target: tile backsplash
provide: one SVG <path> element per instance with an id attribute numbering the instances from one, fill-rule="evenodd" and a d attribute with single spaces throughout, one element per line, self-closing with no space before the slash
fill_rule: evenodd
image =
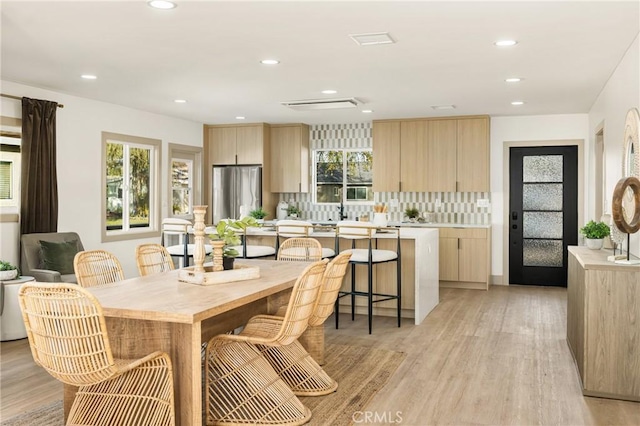
<path id="1" fill-rule="evenodd" d="M 404 210 L 409 207 L 416 207 L 423 215 L 428 212 L 434 213 L 434 221 L 442 223 L 490 224 L 491 216 L 490 193 L 486 192 L 471 193 L 467 192 L 430 192 L 426 193 L 410 192 L 376 192 L 374 196 L 375 203 L 384 203 L 388 206 L 389 220 L 394 222 L 408 220 L 404 216 Z M 372 123 L 331 124 L 315 125 L 310 126 L 310 150 L 340 148 L 368 148 L 372 147 L 371 129 Z M 323 221 L 330 220 L 337 220 L 339 214 L 337 205 L 313 204 L 311 193 L 283 193 L 279 195 L 281 201 L 293 202 L 302 212 L 302 219 Z M 365 214 L 373 214 L 373 205 L 345 205 L 344 209 L 350 220 Z M 486 200 L 487 205 L 482 207 L 478 206 L 480 200 Z M 392 206 L 392 200 L 397 200 L 397 206 Z"/>

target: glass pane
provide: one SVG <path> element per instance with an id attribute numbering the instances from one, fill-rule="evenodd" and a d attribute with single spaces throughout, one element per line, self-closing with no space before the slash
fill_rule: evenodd
<path id="1" fill-rule="evenodd" d="M 130 227 L 149 227 L 150 188 L 150 149 L 130 147 L 130 186 L 129 219 Z"/>
<path id="2" fill-rule="evenodd" d="M 13 163 L 10 161 L 2 161 L 0 164 L 0 199 L 4 200 L 8 200 L 12 199 L 12 169 Z"/>
<path id="3" fill-rule="evenodd" d="M 107 158 L 106 163 L 107 173 L 106 182 L 107 188 L 106 192 L 107 196 L 106 205 L 106 224 L 107 230 L 122 229 L 123 225 L 122 220 L 123 194 L 123 145 L 115 143 L 107 143 Z"/>
<path id="4" fill-rule="evenodd" d="M 172 210 L 174 215 L 185 215 L 190 213 L 190 162 L 176 160 L 172 160 Z"/>
<path id="5" fill-rule="evenodd" d="M 342 151 L 316 151 L 316 181 L 319 183 L 341 183 L 343 180 L 343 155 Z"/>
<path id="6" fill-rule="evenodd" d="M 368 151 L 349 151 L 347 154 L 347 183 L 372 183 L 373 176 L 372 171 L 372 153 Z"/>
<path id="7" fill-rule="evenodd" d="M 523 212 L 523 238 L 555 238 L 562 239 L 563 235 L 563 212 Z"/>
<path id="8" fill-rule="evenodd" d="M 563 256 L 562 241 L 554 240 L 525 240 L 523 242 L 523 266 L 561 267 L 563 266 Z"/>
<path id="9" fill-rule="evenodd" d="M 563 188 L 562 184 L 523 184 L 523 210 L 534 210 L 557 211 L 562 210 L 563 204 Z"/>
<path id="10" fill-rule="evenodd" d="M 347 201 L 373 201 L 373 192 L 371 187 L 365 186 L 352 187 L 347 187 Z"/>
<path id="11" fill-rule="evenodd" d="M 563 155 L 546 155 L 544 156 L 523 156 L 523 182 L 563 182 Z"/>
<path id="12" fill-rule="evenodd" d="M 342 184 L 332 185 L 326 184 L 322 185 L 318 184 L 317 187 L 317 203 L 341 203 L 341 198 Z"/>

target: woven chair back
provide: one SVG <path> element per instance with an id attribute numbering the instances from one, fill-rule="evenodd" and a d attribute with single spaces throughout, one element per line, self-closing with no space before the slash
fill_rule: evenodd
<path id="1" fill-rule="evenodd" d="M 322 247 L 318 240 L 311 238 L 289 238 L 280 245 L 278 251 L 277 260 L 284 261 L 318 261 L 322 259 Z"/>
<path id="2" fill-rule="evenodd" d="M 140 275 L 143 276 L 174 270 L 174 264 L 170 254 L 165 247 L 159 244 L 150 243 L 148 244 L 143 244 L 136 247 L 136 263 Z"/>
<path id="3" fill-rule="evenodd" d="M 55 378 L 69 385 L 84 386 L 95 384 L 111 377 L 117 372 L 108 339 L 102 309 L 97 300 L 86 290 L 74 284 L 58 283 L 47 284 L 39 283 L 25 283 L 19 292 L 19 301 L 33 357 L 36 363 L 44 368 Z"/>
<path id="4" fill-rule="evenodd" d="M 318 295 L 322 285 L 322 279 L 328 260 L 322 260 L 309 265 L 303 272 L 294 285 L 280 331 L 274 339 L 274 343 L 281 345 L 287 345 L 293 343 L 307 329 L 309 319 L 313 313 L 316 305 Z"/>
<path id="5" fill-rule="evenodd" d="M 95 287 L 119 281 L 124 280 L 124 274 L 119 260 L 112 254 L 103 250 L 90 250 L 77 253 L 74 259 L 74 268 L 78 284 L 86 288 L 91 287 Z"/>
<path id="6" fill-rule="evenodd" d="M 317 326 L 322 325 L 329 316 L 333 313 L 336 300 L 349 264 L 352 253 L 348 252 L 343 252 L 333 259 L 327 266 L 323 278 L 323 283 L 315 310 L 309 320 L 309 326 Z"/>

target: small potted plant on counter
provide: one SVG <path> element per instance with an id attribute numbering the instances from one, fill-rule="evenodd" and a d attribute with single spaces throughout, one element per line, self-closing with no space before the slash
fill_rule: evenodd
<path id="1" fill-rule="evenodd" d="M 216 225 L 215 232 L 209 235 L 210 239 L 213 241 L 224 241 L 223 252 L 223 265 L 225 270 L 233 269 L 233 265 L 235 258 L 240 254 L 235 247 L 241 245 L 242 241 L 237 232 L 244 233 L 247 227 L 254 226 L 259 226 L 255 218 L 250 216 L 248 216 L 240 220 L 222 220 Z"/>
<path id="2" fill-rule="evenodd" d="M 289 205 L 288 210 L 287 208 L 287 213 L 290 218 L 298 218 L 301 214 L 301 210 L 299 209 L 294 205 Z"/>
<path id="3" fill-rule="evenodd" d="M 417 208 L 413 207 L 409 207 L 405 209 L 405 216 L 412 222 L 416 222 L 420 214 L 419 210 Z"/>
<path id="4" fill-rule="evenodd" d="M 4 261 L 0 261 L 0 281 L 7 281 L 15 279 L 19 275 L 19 271 L 17 267 L 13 265 L 9 262 Z"/>
<path id="5" fill-rule="evenodd" d="M 592 220 L 580 229 L 580 232 L 584 235 L 585 239 L 585 243 L 587 247 L 591 249 L 598 250 L 602 248 L 604 242 L 604 238 L 610 235 L 610 227 L 606 223 L 602 222 L 596 222 Z"/>
<path id="6" fill-rule="evenodd" d="M 255 220 L 256 218 L 257 223 L 260 224 L 264 223 L 264 218 L 269 214 L 261 207 L 256 208 L 256 209 L 249 212 L 249 216 L 254 218 Z"/>

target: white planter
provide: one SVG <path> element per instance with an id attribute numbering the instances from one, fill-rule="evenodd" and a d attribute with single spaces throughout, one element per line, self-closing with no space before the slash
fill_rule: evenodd
<path id="1" fill-rule="evenodd" d="M 2 271 L 0 271 L 0 281 L 7 281 L 15 279 L 17 276 L 18 272 L 15 268 L 14 270 Z"/>
<path id="2" fill-rule="evenodd" d="M 585 242 L 587 247 L 594 250 L 599 250 L 603 247 L 604 239 L 593 239 L 585 238 Z"/>

